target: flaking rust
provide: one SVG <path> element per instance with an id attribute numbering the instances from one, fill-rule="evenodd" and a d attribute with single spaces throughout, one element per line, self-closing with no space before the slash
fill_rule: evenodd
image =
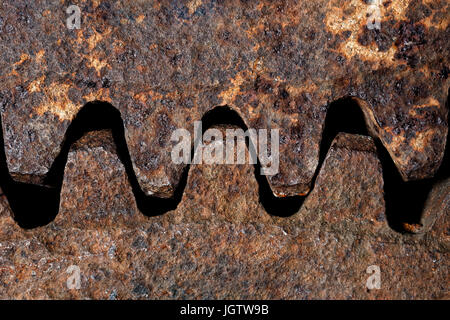
<path id="1" fill-rule="evenodd" d="M 254 128 L 280 128 L 280 172 L 268 179 L 272 189 L 278 196 L 308 193 L 318 162 L 319 147 L 327 106 L 331 102 L 343 97 L 353 97 L 359 101 L 372 133 L 381 139 L 405 180 L 432 177 L 442 161 L 448 127 L 448 112 L 445 106 L 448 93 L 449 5 L 447 1 L 381 1 L 381 30 L 366 28 L 368 3 L 360 0 L 273 1 L 78 1 L 82 20 L 80 29 L 68 30 L 66 9 L 71 2 L 5 0 L 0 8 L 0 99 L 7 164 L 10 171 L 17 179 L 29 176 L 44 177 L 58 154 L 68 127 L 81 108 L 89 101 L 99 100 L 108 102 L 120 110 L 125 128 L 126 141 L 140 186 L 146 193 L 169 197 L 178 183 L 183 167 L 170 162 L 171 134 L 177 128 L 192 128 L 192 123 L 213 107 L 225 104 L 236 110 L 248 126 Z"/>

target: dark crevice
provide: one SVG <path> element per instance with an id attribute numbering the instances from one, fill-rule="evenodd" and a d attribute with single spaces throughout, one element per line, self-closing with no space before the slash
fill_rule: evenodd
<path id="1" fill-rule="evenodd" d="M 186 166 L 172 198 L 162 198 L 146 195 L 140 187 L 132 165 L 130 154 L 126 143 L 123 122 L 119 111 L 110 104 L 101 102 L 90 102 L 83 107 L 69 126 L 60 154 L 55 160 L 44 181 L 45 186 L 17 182 L 12 179 L 7 169 L 4 148 L 0 149 L 0 181 L 3 192 L 8 199 L 16 221 L 22 228 L 32 228 L 45 225 L 53 221 L 58 212 L 65 165 L 70 147 L 87 132 L 95 130 L 110 129 L 120 158 L 126 170 L 139 210 L 147 216 L 156 216 L 175 209 L 181 201 L 186 184 L 190 165 Z M 382 165 L 385 187 L 386 213 L 389 224 L 395 231 L 403 232 L 402 222 L 419 223 L 424 203 L 431 187 L 437 180 L 448 176 L 449 151 L 447 138 L 447 146 L 443 164 L 435 178 L 421 181 L 404 182 L 386 150 L 379 141 L 375 141 Z M 345 98 L 330 104 L 327 114 L 320 149 L 319 163 L 312 181 L 312 187 L 332 142 L 339 132 L 368 135 L 362 111 L 356 101 L 350 98 Z M 286 217 L 298 212 L 306 197 L 298 196 L 279 198 L 273 195 L 266 176 L 259 174 L 261 166 L 259 160 L 255 166 L 255 175 L 259 188 L 259 200 L 267 212 L 272 215 Z M 244 130 L 249 129 L 237 112 L 225 106 L 215 108 L 203 115 L 203 133 L 209 128 L 216 125 L 234 125 Z M 3 134 L 0 135 L 0 142 L 3 147 Z M 246 139 L 247 147 L 251 141 Z M 192 158 L 194 153 L 192 148 Z"/>
<path id="2" fill-rule="evenodd" d="M 122 126 L 119 110 L 105 103 L 94 102 L 86 104 L 79 112 L 68 128 L 65 137 L 61 150 L 45 178 L 42 185 L 37 185 L 14 181 L 9 173 L 7 168 L 4 147 L 3 133 L 1 130 L 0 139 L 1 148 L 0 153 L 0 182 L 3 192 L 6 196 L 14 216 L 15 221 L 23 228 L 28 229 L 46 225 L 54 220 L 59 210 L 60 194 L 64 173 L 65 166 L 69 150 L 72 144 L 82 137 L 87 132 L 96 130 L 109 129 L 115 131 Z"/>
<path id="3" fill-rule="evenodd" d="M 384 191 L 384 195 L 386 210 L 386 216 L 389 224 L 394 231 L 404 232 L 403 223 L 415 224 L 419 224 L 425 201 L 435 179 L 426 179 L 419 181 L 415 181 L 405 182 L 402 178 L 397 168 L 391 158 L 388 152 L 379 140 L 376 140 L 377 152 L 383 169 Z"/>
<path id="4" fill-rule="evenodd" d="M 190 165 L 188 164 L 184 169 L 179 183 L 174 192 L 174 196 L 168 199 L 145 195 L 138 183 L 132 166 L 130 157 L 126 143 L 120 143 L 125 140 L 119 137 L 118 141 L 114 141 L 124 149 L 119 154 L 126 168 L 137 200 L 138 207 L 145 215 L 150 216 L 162 215 L 170 210 L 176 209 L 182 198 L 187 181 Z M 298 211 L 299 206 L 296 202 L 297 199 L 293 200 L 294 197 L 278 198 L 273 195 L 266 177 L 259 174 L 261 166 L 258 159 L 254 167 L 256 179 L 259 186 L 259 194 L 261 202 L 268 213 L 274 215 L 281 215 L 287 211 L 290 215 Z M 227 125 L 232 125 L 240 128 L 245 131 L 248 129 L 245 123 L 237 112 L 226 106 L 219 106 L 205 113 L 201 120 L 202 122 L 202 137 L 206 130 L 214 126 Z M 194 156 L 194 147 L 191 148 L 191 161 Z M 247 137 L 246 142 L 248 148 L 250 142 Z M 123 125 L 121 129 L 123 133 Z"/>
<path id="5" fill-rule="evenodd" d="M 346 98 L 335 101 L 329 105 L 324 126 L 320 147 L 319 160 L 315 173 L 312 179 L 311 190 L 314 188 L 314 184 L 322 166 L 326 156 L 334 139 L 338 133 L 343 132 L 357 134 L 367 135 L 367 131 L 363 114 L 356 101 L 350 98 Z M 266 209 L 270 214 L 282 217 L 286 217 L 296 213 L 300 209 L 307 196 L 295 196 L 283 198 L 278 198 L 274 196 L 269 186 L 265 177 L 255 174 L 260 187 L 260 200 Z"/>
<path id="6" fill-rule="evenodd" d="M 59 202 L 55 200 L 59 198 L 60 189 L 55 187 L 49 187 L 14 181 L 9 173 L 6 163 L 6 158 L 4 148 L 3 132 L 0 129 L 0 183 L 3 193 L 7 198 L 15 220 L 22 228 L 32 228 L 48 224 L 55 218 L 58 211 Z"/>
<path id="7" fill-rule="evenodd" d="M 401 233 L 405 232 L 403 223 L 414 224 L 420 224 L 420 222 L 426 199 L 432 187 L 436 182 L 449 176 L 449 139 L 447 138 L 445 153 L 442 163 L 438 171 L 433 178 L 414 181 L 405 182 L 402 178 L 398 170 L 385 147 L 377 137 L 374 140 L 382 168 L 384 184 L 384 193 L 386 216 L 389 226 L 394 230 Z M 338 132 L 344 132 L 364 135 L 368 135 L 368 131 L 366 125 L 363 112 L 355 99 L 345 98 L 332 103 L 328 109 L 320 151 L 320 159 L 318 170 L 319 170 L 328 151 L 332 141 Z"/>
<path id="8" fill-rule="evenodd" d="M 304 201 L 304 197 L 296 196 L 292 196 L 280 198 L 274 195 L 271 189 L 266 176 L 260 174 L 261 166 L 259 159 L 257 159 L 257 163 L 254 166 L 254 173 L 259 189 L 259 200 L 263 206 L 267 213 L 275 216 L 286 217 L 296 213 L 299 209 Z M 237 126 L 245 131 L 249 129 L 237 112 L 226 106 L 217 107 L 206 113 L 203 119 L 203 123 L 204 129 L 216 125 L 227 124 Z M 248 149 L 250 146 L 250 140 L 246 136 L 246 143 Z"/>
<path id="9" fill-rule="evenodd" d="M 384 190 L 384 194 L 386 205 L 386 214 L 390 227 L 394 230 L 400 232 L 406 232 L 403 223 L 416 225 L 420 225 L 422 215 L 427 198 L 433 186 L 440 181 L 444 180 L 450 176 L 450 158 L 449 135 L 447 133 L 446 144 L 443 159 L 439 168 L 433 178 L 405 182 L 402 178 L 398 170 L 387 151 L 379 140 L 375 140 L 377 147 L 378 155 L 383 167 Z M 448 111 L 448 98 L 445 106 Z"/>

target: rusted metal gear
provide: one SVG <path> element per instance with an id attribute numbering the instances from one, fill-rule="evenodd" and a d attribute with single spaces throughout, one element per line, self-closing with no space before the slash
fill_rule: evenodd
<path id="1" fill-rule="evenodd" d="M 386 217 L 386 172 L 376 138 L 380 139 L 405 182 L 434 176 L 442 163 L 448 133 L 449 3 L 438 0 L 380 1 L 381 29 L 368 29 L 370 3 L 358 0 L 276 1 L 80 1 L 81 28 L 72 30 L 66 27 L 68 2 L 5 0 L 0 7 L 0 108 L 8 174 L 0 171 L 0 177 L 37 184 L 48 183 L 48 173 L 65 154 L 62 182 L 51 190 L 58 195 L 59 214 L 33 230 L 23 230 L 11 207 L 24 199 L 0 196 L 0 298 L 242 298 L 246 299 L 353 298 L 448 298 L 450 178 L 445 176 L 432 187 L 418 223 L 403 222 L 407 234 L 395 232 Z M 293 199 L 285 196 L 308 195 L 298 210 L 283 217 L 269 214 L 261 195 L 262 186 L 254 165 L 191 165 L 189 171 L 171 161 L 171 133 L 179 127 L 193 132 L 193 124 L 218 106 L 229 106 L 249 129 L 280 129 L 280 173 L 268 177 L 270 196 L 279 201 Z M 356 101 L 363 112 L 370 137 L 342 132 L 333 138 L 330 148 L 319 150 L 330 104 L 346 96 Z M 105 104 L 87 104 L 93 101 L 105 101 L 117 109 L 121 137 L 116 130 L 90 132 L 72 144 L 68 133 L 82 112 Z M 142 213 L 137 193 L 157 196 L 142 198 L 163 201 L 178 197 L 179 203 L 161 215 Z M 383 280 L 381 290 L 367 290 L 367 266 L 380 266 Z M 82 274 L 80 289 L 66 288 L 67 269 L 76 265 Z"/>
<path id="2" fill-rule="evenodd" d="M 170 161 L 170 135 L 177 127 L 192 130 L 194 121 L 215 106 L 226 105 L 236 110 L 248 126 L 254 128 L 281 128 L 280 172 L 268 178 L 272 189 L 277 196 L 304 194 L 308 192 L 318 163 L 319 147 L 328 103 L 347 96 L 358 99 L 372 133 L 380 138 L 405 180 L 433 177 L 442 160 L 448 128 L 448 112 L 445 107 L 448 92 L 449 6 L 448 1 L 383 1 L 381 7 L 381 29 L 367 29 L 368 4 L 364 1 L 190 1 L 82 1 L 79 5 L 82 16 L 81 29 L 69 30 L 66 25 L 68 2 L 6 0 L 0 8 L 0 46 L 1 112 L 8 169 L 16 179 L 29 181 L 30 176 L 44 178 L 58 154 L 68 127 L 83 105 L 92 100 L 107 101 L 120 110 L 125 128 L 125 137 L 140 186 L 148 194 L 170 197 L 179 181 L 183 167 Z"/>
<path id="3" fill-rule="evenodd" d="M 449 248 L 450 178 L 433 188 L 424 224 L 424 233 L 405 235 L 394 232 L 388 227 L 384 214 L 382 171 L 373 140 L 369 137 L 342 133 L 335 138 L 318 175 L 314 188 L 297 214 L 287 218 L 274 217 L 267 214 L 258 199 L 258 189 L 252 165 L 193 165 L 190 170 L 185 193 L 178 209 L 156 217 L 146 217 L 138 212 L 125 170 L 115 149 L 111 133 L 103 131 L 88 134 L 75 144 L 69 152 L 61 194 L 60 212 L 54 221 L 45 226 L 31 230 L 23 230 L 13 221 L 5 196 L 0 197 L 0 298 L 39 299 L 280 299 L 413 299 L 448 298 L 447 283 L 449 266 L 448 253 Z M 376 265 L 381 269 L 381 288 L 370 290 L 366 284 L 368 278 L 367 267 Z M 80 272 L 80 288 L 69 288 L 67 282 L 74 265 Z"/>

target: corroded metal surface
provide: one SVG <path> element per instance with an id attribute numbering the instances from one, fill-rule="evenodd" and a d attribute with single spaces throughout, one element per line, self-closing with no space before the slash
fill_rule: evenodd
<path id="1" fill-rule="evenodd" d="M 100 299 L 186 298 L 205 299 L 209 298 L 288 299 L 337 298 L 341 299 L 376 298 L 399 299 L 422 298 L 445 298 L 448 293 L 449 250 L 448 217 L 450 202 L 447 182 L 447 196 L 442 203 L 444 213 L 431 222 L 430 232 L 414 235 L 401 235 L 390 231 L 384 217 L 381 167 L 371 138 L 347 134 L 339 135 L 335 140 L 320 171 L 316 184 L 300 212 L 288 218 L 275 218 L 266 213 L 259 202 L 254 169 L 251 165 L 222 166 L 218 165 L 191 166 L 184 198 L 177 209 L 162 216 L 148 218 L 137 212 L 125 171 L 113 147 L 111 136 L 104 132 L 87 134 L 69 153 L 61 196 L 61 209 L 56 219 L 49 225 L 28 231 L 20 229 L 12 219 L 6 199 L 2 196 L 0 204 L 0 298 L 95 298 Z M 366 268 L 374 264 L 381 268 L 381 289 L 368 290 Z M 80 289 L 68 288 L 67 281 L 72 274 L 70 265 L 80 268 Z M 105 181 L 112 181 L 111 188 L 104 188 Z M 442 184 L 435 193 L 442 194 Z"/>
<path id="2" fill-rule="evenodd" d="M 382 169 L 372 139 L 346 133 L 336 136 L 316 178 L 321 138 L 328 105 L 341 97 L 353 97 L 363 110 L 370 133 L 381 140 L 405 180 L 421 179 L 433 176 L 442 161 L 448 129 L 448 111 L 445 105 L 448 93 L 449 11 L 448 1 L 420 0 L 382 1 L 381 30 L 367 29 L 367 1 L 354 0 L 282 1 L 79 1 L 82 17 L 81 30 L 70 30 L 65 26 L 69 2 L 5 0 L 0 7 L 0 109 L 8 170 L 18 180 L 41 183 L 60 151 L 68 128 L 86 102 L 98 100 L 109 102 L 120 111 L 125 130 L 125 137 L 138 183 L 146 193 L 170 198 L 179 182 L 184 167 L 170 161 L 171 133 L 177 128 L 193 129 L 193 122 L 216 106 L 227 105 L 237 111 L 249 128 L 280 128 L 280 172 L 267 180 L 277 196 L 309 194 L 298 212 L 284 219 L 268 214 L 261 203 L 260 186 L 252 165 L 191 165 L 180 205 L 162 216 L 146 217 L 139 211 L 126 170 L 107 131 L 89 133 L 71 146 L 64 172 L 59 213 L 51 224 L 31 230 L 21 229 L 15 222 L 4 194 L 0 196 L 0 298 L 383 298 L 448 298 L 450 181 L 448 177 L 432 188 L 419 224 L 403 225 L 410 234 L 398 234 L 386 224 Z M 366 267 L 373 265 L 381 266 L 381 289 L 368 291 Z M 67 268 L 73 264 L 81 270 L 81 288 L 67 289 Z"/>
<path id="3" fill-rule="evenodd" d="M 95 100 L 107 101 L 119 109 L 123 119 L 127 144 L 139 183 L 145 193 L 168 197 L 180 179 L 182 167 L 170 162 L 171 132 L 180 127 L 192 130 L 193 121 L 215 106 L 228 105 L 237 111 L 250 128 L 281 128 L 280 172 L 268 180 L 277 196 L 308 193 L 318 162 L 319 146 L 327 105 L 338 98 L 349 96 L 358 99 L 373 134 L 379 136 L 405 180 L 431 177 L 441 163 L 448 129 L 448 116 L 445 104 L 448 92 L 449 4 L 443 0 L 382 1 L 381 30 L 367 30 L 367 3 L 361 0 L 277 1 L 79 1 L 82 17 L 81 30 L 68 30 L 65 24 L 69 2 L 5 0 L 0 7 L 0 102 L 8 169 L 18 179 L 27 175 L 42 177 L 47 173 L 59 151 L 69 124 L 85 103 Z"/>

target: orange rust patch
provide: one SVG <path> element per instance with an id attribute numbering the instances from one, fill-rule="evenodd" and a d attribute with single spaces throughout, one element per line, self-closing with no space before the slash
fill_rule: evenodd
<path id="1" fill-rule="evenodd" d="M 423 226 L 419 224 L 415 224 L 403 223 L 403 226 L 406 231 L 412 233 L 417 233 L 421 230 Z"/>
<path id="2" fill-rule="evenodd" d="M 383 65 L 393 65 L 396 50 L 393 46 L 386 52 L 379 51 L 377 46 L 373 45 L 369 46 L 364 46 L 358 43 L 358 36 L 365 27 L 368 21 L 367 15 L 369 6 L 359 0 L 351 0 L 343 7 L 335 1 L 329 3 L 329 8 L 328 13 L 325 19 L 326 24 L 329 30 L 335 34 L 338 34 L 344 31 L 350 31 L 351 35 L 345 42 L 341 44 L 338 51 L 350 59 L 356 56 L 363 60 L 367 61 L 374 62 L 374 68 L 376 69 Z M 390 12 L 389 16 L 393 16 L 396 19 L 403 19 L 409 1 L 403 0 L 399 0 L 390 6 Z M 380 5 L 381 20 L 387 17 L 386 11 L 383 5 Z M 350 8 L 355 12 L 347 17 L 344 12 Z"/>
<path id="3" fill-rule="evenodd" d="M 146 16 L 142 14 L 140 15 L 136 18 L 136 22 L 140 24 L 141 23 L 144 21 L 145 17 Z"/>
<path id="4" fill-rule="evenodd" d="M 415 150 L 419 152 L 424 152 L 425 148 L 430 145 L 430 143 L 436 133 L 436 129 L 429 129 L 427 130 L 421 131 L 417 131 L 415 137 L 411 139 L 411 145 L 414 149 Z"/>
<path id="5" fill-rule="evenodd" d="M 51 85 L 45 88 L 41 89 L 45 95 L 45 102 L 37 107 L 36 106 L 36 110 L 39 115 L 42 115 L 46 112 L 50 112 L 58 117 L 61 121 L 66 120 L 72 120 L 79 108 L 70 100 L 68 96 L 68 92 L 71 87 L 71 84 L 59 83 L 52 83 Z M 39 86 L 34 90 L 38 90 Z"/>
<path id="6" fill-rule="evenodd" d="M 37 53 L 35 58 L 36 62 L 36 63 L 40 64 L 42 61 L 45 54 L 45 50 L 41 49 L 43 50 L 41 50 Z"/>
<path id="7" fill-rule="evenodd" d="M 188 11 L 189 9 L 189 14 L 192 15 L 202 3 L 202 0 L 191 0 L 187 5 Z"/>
<path id="8" fill-rule="evenodd" d="M 232 104 L 233 101 L 240 91 L 241 84 L 242 85 L 245 81 L 244 76 L 243 78 L 242 73 L 238 73 L 234 79 L 231 79 L 232 85 L 231 87 L 224 91 L 219 94 L 219 98 L 221 98 L 222 104 Z"/>
<path id="9" fill-rule="evenodd" d="M 146 105 L 147 101 L 149 98 L 153 101 L 159 100 L 163 98 L 163 95 L 157 92 L 151 90 L 147 92 L 136 93 L 134 96 L 134 99 L 138 100 L 145 105 Z"/>
<path id="10" fill-rule="evenodd" d="M 36 92 L 40 92 L 41 90 L 41 86 L 44 80 L 45 80 L 45 76 L 44 75 L 39 78 L 31 82 L 30 83 L 28 86 L 28 91 L 31 93 Z"/>
<path id="11" fill-rule="evenodd" d="M 24 53 L 24 54 L 21 55 L 20 60 L 12 64 L 15 66 L 18 66 L 22 64 L 27 60 L 30 59 L 29 55 Z"/>
<path id="12" fill-rule="evenodd" d="M 100 88 L 99 90 L 92 92 L 87 95 L 83 96 L 83 97 L 87 102 L 92 101 L 103 101 L 111 103 L 112 101 L 110 97 L 110 95 L 109 88 Z"/>
<path id="13" fill-rule="evenodd" d="M 102 69 L 109 66 L 106 60 L 101 60 L 93 56 L 88 57 L 88 61 L 89 60 L 87 64 L 90 67 L 94 68 L 99 76 L 101 70 Z"/>
<path id="14" fill-rule="evenodd" d="M 413 117 L 417 117 L 418 115 L 417 110 L 420 109 L 431 107 L 433 107 L 435 108 L 440 106 L 441 105 L 438 100 L 433 97 L 428 97 L 425 103 L 414 105 L 413 108 L 409 110 L 409 114 L 413 116 Z"/>

